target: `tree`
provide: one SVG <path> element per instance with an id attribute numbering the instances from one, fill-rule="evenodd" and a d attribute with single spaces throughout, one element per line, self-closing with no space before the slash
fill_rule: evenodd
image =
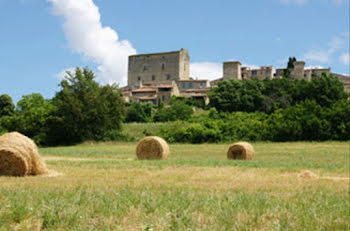
<path id="1" fill-rule="evenodd" d="M 244 81 L 231 79 L 232 80 L 223 81 L 219 82 L 218 87 L 212 89 L 209 95 L 210 97 L 210 106 L 215 107 L 219 111 L 231 112 L 238 111 L 253 112 L 261 108 L 263 103 L 264 97 L 262 93 L 264 90 L 264 82 L 260 80 L 253 79 Z"/>
<path id="2" fill-rule="evenodd" d="M 121 125 L 124 118 L 124 104 L 121 92 L 116 85 L 112 85 L 100 86 L 95 80 L 95 74 L 90 70 L 86 68 L 82 69 L 76 67 L 75 74 L 67 72 L 67 76 L 60 82 L 61 91 L 57 92 L 53 100 L 53 102 L 57 109 L 54 114 L 48 122 L 49 132 L 49 143 L 53 145 L 62 144 L 73 144 L 88 140 L 100 140 L 108 131 L 121 129 Z"/>
<path id="3" fill-rule="evenodd" d="M 41 145 L 46 143 L 46 123 L 49 118 L 55 109 L 54 105 L 49 101 L 44 99 L 42 95 L 38 93 L 34 93 L 32 94 L 23 96 L 23 97 L 17 104 L 16 110 L 14 112 L 11 116 L 6 116 L 2 117 L 2 124 L 5 129 L 9 131 L 17 131 L 27 136 L 32 138 L 36 143 Z"/>
<path id="4" fill-rule="evenodd" d="M 283 73 L 283 77 L 288 78 L 289 78 L 291 73 L 294 68 L 294 63 L 297 61 L 295 57 L 289 57 L 287 65 L 287 67 L 284 71 Z"/>
<path id="5" fill-rule="evenodd" d="M 164 122 L 168 121 L 183 120 L 189 120 L 193 113 L 193 111 L 192 107 L 181 101 L 174 101 L 176 102 L 172 103 L 170 107 L 158 109 L 154 117 L 154 121 Z"/>
<path id="6" fill-rule="evenodd" d="M 127 108 L 125 122 L 150 122 L 152 119 L 152 105 L 150 104 L 142 104 L 137 102 L 135 103 L 131 103 L 131 105 Z"/>
<path id="7" fill-rule="evenodd" d="M 12 99 L 9 95 L 5 94 L 1 95 L 0 96 L 0 118 L 4 116 L 9 116 L 13 114 L 14 112 L 15 107 L 13 103 Z"/>

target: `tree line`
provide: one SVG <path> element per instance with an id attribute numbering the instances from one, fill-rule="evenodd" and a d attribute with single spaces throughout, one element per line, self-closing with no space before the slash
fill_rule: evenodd
<path id="1" fill-rule="evenodd" d="M 122 130 L 122 124 L 130 122 L 165 122 L 159 135 L 171 142 L 186 142 L 193 143 L 229 141 L 242 139 L 247 140 L 293 141 L 300 140 L 350 140 L 350 103 L 347 99 L 343 84 L 335 77 L 325 74 L 309 81 L 286 78 L 267 80 L 229 80 L 219 82 L 217 87 L 212 88 L 209 94 L 211 104 L 205 105 L 200 102 L 180 97 L 172 97 L 170 106 L 166 107 L 161 103 L 155 106 L 150 104 L 132 103 L 125 103 L 122 98 L 122 90 L 116 85 L 101 85 L 95 81 L 95 74 L 90 70 L 77 68 L 74 74 L 68 72 L 66 78 L 60 82 L 60 89 L 52 99 L 44 99 L 41 94 L 35 93 L 25 96 L 14 105 L 10 96 L 4 94 L 0 96 L 0 133 L 8 131 L 18 131 L 32 138 L 40 145 L 69 145 L 89 140 L 117 140 L 123 138 Z M 202 107 L 202 113 L 194 113 L 193 108 Z M 148 135 L 155 132 L 148 130 Z"/>

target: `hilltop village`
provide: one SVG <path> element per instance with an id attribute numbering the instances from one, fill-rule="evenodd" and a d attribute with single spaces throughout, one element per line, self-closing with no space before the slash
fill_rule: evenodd
<path id="1" fill-rule="evenodd" d="M 250 79 L 257 79 L 261 80 L 265 79 L 282 78 L 283 74 L 288 68 L 280 68 L 276 69 L 272 66 L 263 66 L 258 69 L 252 69 L 244 66 L 238 61 L 223 62 L 223 75 L 214 80 L 210 81 L 206 79 L 194 79 L 190 78 L 190 57 L 187 49 L 180 49 L 182 50 L 162 53 L 144 54 L 129 56 L 128 69 L 128 84 L 123 91 L 124 100 L 127 102 L 136 102 L 151 103 L 155 105 L 162 101 L 166 105 L 169 103 L 172 96 L 180 96 L 197 100 L 201 100 L 208 104 L 209 100 L 208 92 L 221 81 L 231 79 L 245 80 Z M 296 61 L 290 71 L 290 77 L 294 79 L 304 79 L 309 81 L 313 78 L 319 77 L 322 73 L 331 74 L 337 77 L 343 82 L 347 92 L 350 93 L 350 76 L 346 76 L 334 73 L 332 73 L 330 68 L 319 68 L 305 69 L 305 61 Z"/>

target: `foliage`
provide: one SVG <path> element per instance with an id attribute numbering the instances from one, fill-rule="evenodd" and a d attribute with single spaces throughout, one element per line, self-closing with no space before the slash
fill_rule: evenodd
<path id="1" fill-rule="evenodd" d="M 151 122 L 152 120 L 152 105 L 150 104 L 144 104 L 137 102 L 135 103 L 131 103 L 129 107 L 126 110 L 126 115 L 125 122 Z"/>
<path id="2" fill-rule="evenodd" d="M 55 106 L 49 100 L 45 100 L 41 94 L 37 93 L 32 93 L 34 94 L 24 96 L 17 104 L 15 112 L 10 116 L 3 116 L 1 119 L 1 123 L 4 128 L 9 131 L 17 131 L 30 137 L 38 144 L 44 144 L 46 140 L 46 136 L 47 132 L 46 123 L 49 118 L 55 109 Z"/>
<path id="3" fill-rule="evenodd" d="M 13 114 L 14 112 L 15 107 L 13 103 L 12 99 L 9 95 L 5 94 L 1 95 L 0 96 L 0 118 L 4 116 L 9 116 Z"/>
<path id="4" fill-rule="evenodd" d="M 86 68 L 83 69 L 77 68 L 74 75 L 68 72 L 66 78 L 61 82 L 60 86 L 62 87 L 61 91 L 57 92 L 53 100 L 53 102 L 57 109 L 48 124 L 49 128 L 49 138 L 48 142 L 55 145 L 60 144 L 73 144 L 88 140 L 100 140 L 104 138 L 105 133 L 111 130 L 120 130 L 124 116 L 124 104 L 122 100 L 121 93 L 116 85 L 111 85 L 101 86 L 94 80 L 95 76 L 93 72 Z"/>
<path id="5" fill-rule="evenodd" d="M 176 101 L 169 107 L 159 108 L 156 113 L 154 117 L 154 121 L 157 122 L 162 122 L 180 120 L 188 120 L 191 116 L 193 114 L 193 110 L 192 107 L 181 101 Z"/>
<path id="6" fill-rule="evenodd" d="M 200 143 L 207 142 L 227 142 L 237 140 L 260 141 L 290 141 L 313 140 L 317 141 L 322 140 L 350 140 L 350 102 L 345 100 L 338 101 L 330 108 L 320 106 L 315 100 L 306 100 L 294 106 L 290 106 L 284 110 L 279 109 L 269 115 L 264 113 L 258 112 L 253 113 L 241 112 L 230 113 L 222 112 L 218 113 L 215 109 L 211 109 L 208 113 L 193 118 L 188 122 L 170 122 L 162 127 L 161 134 L 170 142 Z"/>
<path id="7" fill-rule="evenodd" d="M 291 105 L 295 105 L 306 100 L 315 100 L 318 105 L 325 107 L 329 107 L 339 100 L 346 99 L 346 95 L 342 82 L 334 76 L 323 73 L 321 77 L 313 78 L 310 82 L 303 80 L 294 80 L 286 78 L 260 81 L 261 80 L 250 80 L 242 81 L 233 79 L 225 81 L 219 82 L 218 87 L 212 89 L 210 93 L 210 106 L 215 107 L 218 111 L 231 112 L 241 111 L 248 112 L 254 112 L 259 111 L 267 113 L 271 113 L 278 109 L 284 109 Z"/>

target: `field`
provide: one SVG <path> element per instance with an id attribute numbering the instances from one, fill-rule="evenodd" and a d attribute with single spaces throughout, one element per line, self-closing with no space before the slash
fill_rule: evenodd
<path id="1" fill-rule="evenodd" d="M 225 152 L 228 144 L 204 144 L 200 145 L 178 144 L 170 145 L 171 153 L 170 159 L 165 161 L 141 161 L 135 160 L 136 143 L 122 143 L 87 144 L 71 147 L 41 148 L 40 152 L 51 170 L 56 171 L 47 176 L 18 178 L 8 177 L 0 177 L 0 230 L 346 230 L 350 230 L 349 215 L 350 204 L 349 193 L 349 156 L 350 148 L 348 142 L 334 142 L 310 143 L 299 142 L 295 143 L 253 143 L 256 153 L 254 161 L 231 161 L 226 159 Z M 306 170 L 312 171 L 318 177 L 304 178 L 298 175 Z"/>

